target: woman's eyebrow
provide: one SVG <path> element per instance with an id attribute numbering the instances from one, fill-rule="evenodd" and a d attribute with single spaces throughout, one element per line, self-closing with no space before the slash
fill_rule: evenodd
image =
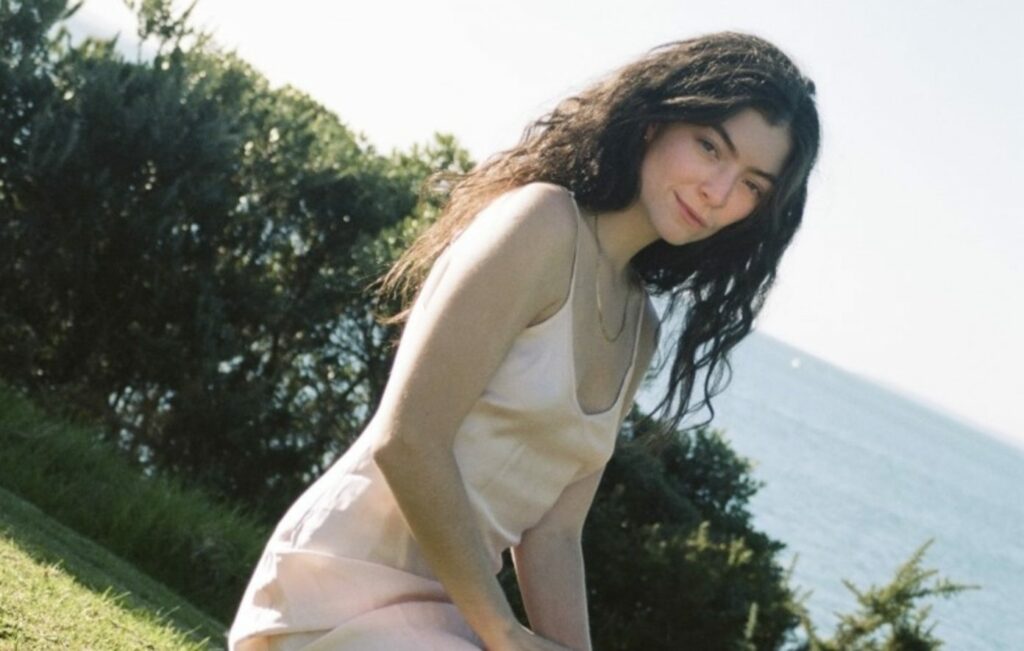
<path id="1" fill-rule="evenodd" d="M 722 125 L 718 124 L 712 124 L 711 127 L 722 139 L 734 157 L 738 156 L 738 151 L 733 141 L 728 133 Z M 751 172 L 766 179 L 773 184 L 777 184 L 777 177 L 763 170 L 756 168 L 750 168 Z"/>

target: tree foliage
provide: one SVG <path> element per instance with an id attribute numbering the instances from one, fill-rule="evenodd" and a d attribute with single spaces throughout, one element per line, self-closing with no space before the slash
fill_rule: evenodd
<path id="1" fill-rule="evenodd" d="M 654 449 L 647 446 L 643 431 L 633 431 L 634 421 L 627 426 L 603 479 L 584 533 L 594 637 L 603 649 L 778 649 L 797 621 L 790 607 L 792 596 L 777 556 L 785 546 L 753 528 L 748 502 L 759 486 L 750 476 L 750 462 L 736 455 L 720 432 L 703 428 L 677 433 L 667 445 Z"/>
<path id="2" fill-rule="evenodd" d="M 309 96 L 291 87 L 272 89 L 261 75 L 233 54 L 218 51 L 161 2 L 140 2 L 140 36 L 159 38 L 158 54 L 149 61 L 125 61 L 114 41 L 87 40 L 77 46 L 50 29 L 66 14 L 63 2 L 3 4 L 0 28 L 5 43 L 0 128 L 0 374 L 68 414 L 105 423 L 109 437 L 147 468 L 188 476 L 216 493 L 276 512 L 360 431 L 381 389 L 390 360 L 390 333 L 375 322 L 364 290 L 430 213 L 431 205 L 417 200 L 420 183 L 429 170 L 469 165 L 465 153 L 446 137 L 406 154 L 379 155 Z M 179 45 L 188 36 L 196 42 L 188 51 Z"/>
<path id="3" fill-rule="evenodd" d="M 924 554 L 934 540 L 929 540 L 913 552 L 910 558 L 899 567 L 889 584 L 862 591 L 845 579 L 844 584 L 856 597 L 859 607 L 854 613 L 839 615 L 839 621 L 833 636 L 822 640 L 802 603 L 796 604 L 795 612 L 799 615 L 806 640 L 794 651 L 933 651 L 944 645 L 933 633 L 935 624 L 928 622 L 930 606 L 918 603 L 923 599 L 936 597 L 947 598 L 976 586 L 956 583 L 938 575 L 937 570 L 922 568 L 921 564 Z"/>

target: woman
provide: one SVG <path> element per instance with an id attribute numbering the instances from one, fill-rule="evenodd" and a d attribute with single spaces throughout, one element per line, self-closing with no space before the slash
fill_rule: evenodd
<path id="1" fill-rule="evenodd" d="M 528 130 L 518 146 L 491 159 L 455 183 L 443 216 L 406 251 L 382 282 L 384 291 L 404 291 L 416 300 L 396 320 L 407 320 L 387 388 L 371 423 L 349 450 L 298 499 L 279 523 L 248 586 L 229 637 L 234 651 L 307 649 L 409 650 L 420 649 L 557 650 L 590 648 L 580 537 L 583 524 L 621 424 L 658 344 L 658 325 L 682 304 L 686 313 L 661 410 L 670 426 L 709 401 L 721 383 L 726 353 L 749 332 L 782 255 L 800 222 L 819 137 L 813 86 L 776 47 L 756 37 L 727 32 L 661 46 L 578 96 L 569 98 Z M 504 549 L 510 549 L 531 628 L 518 624 L 495 576 Z M 658 317 L 645 290 L 670 297 L 665 316 Z M 702 399 L 691 409 L 694 376 L 706 372 Z"/>

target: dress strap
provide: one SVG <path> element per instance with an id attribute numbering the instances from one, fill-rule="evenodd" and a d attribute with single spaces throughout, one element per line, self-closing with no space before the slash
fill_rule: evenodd
<path id="1" fill-rule="evenodd" d="M 581 227 L 582 217 L 573 191 L 567 189 L 573 204 L 576 215 L 576 229 L 574 245 L 574 250 L 569 290 L 566 302 L 570 310 L 572 307 L 572 301 L 574 294 L 574 288 L 576 283 L 577 269 L 581 236 Z"/>

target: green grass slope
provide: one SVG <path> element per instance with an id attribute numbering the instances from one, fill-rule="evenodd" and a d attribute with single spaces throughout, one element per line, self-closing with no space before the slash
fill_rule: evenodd
<path id="1" fill-rule="evenodd" d="M 32 505 L 0 488 L 0 650 L 95 649 L 112 650 L 216 649 L 224 647 L 224 625 L 198 610 L 170 590 L 103 548 L 50 518 Z"/>
<path id="2" fill-rule="evenodd" d="M 0 380 L 0 486 L 37 507 L 53 519 L 88 538 L 223 622 L 232 617 L 270 529 L 232 506 L 215 501 L 202 492 L 166 477 L 148 477 L 110 444 L 101 442 L 97 426 L 81 425 L 48 413 Z"/>

